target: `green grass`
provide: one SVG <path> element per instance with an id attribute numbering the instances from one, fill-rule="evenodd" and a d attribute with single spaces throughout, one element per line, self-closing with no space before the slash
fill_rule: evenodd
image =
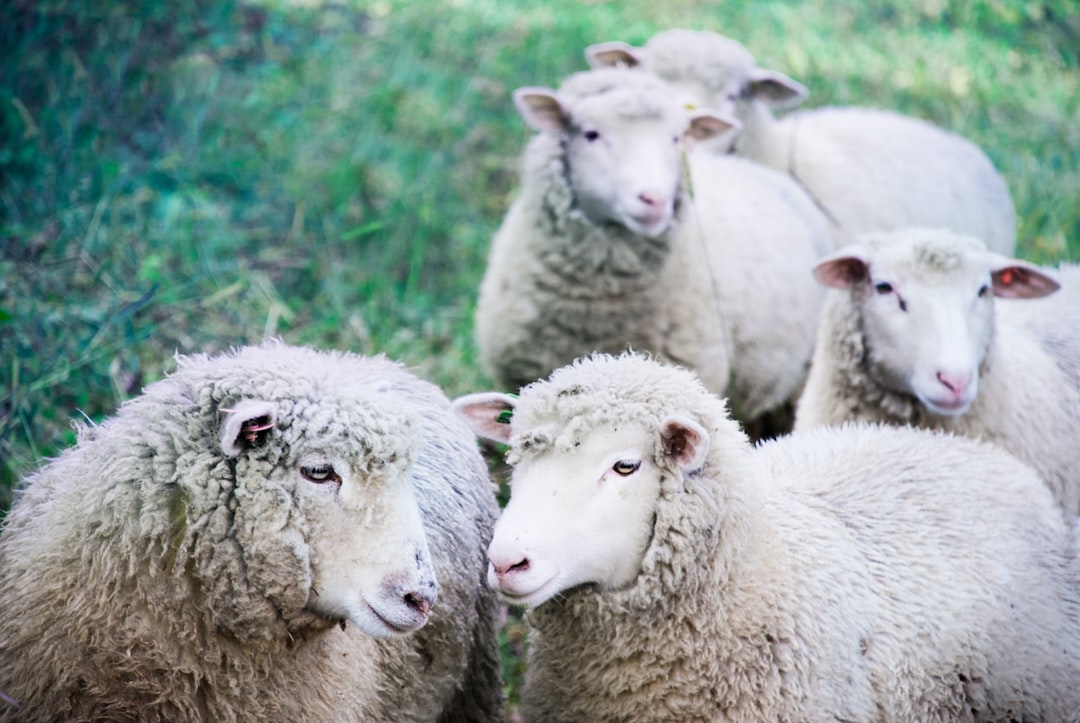
<path id="1" fill-rule="evenodd" d="M 714 29 L 743 41 L 765 66 L 785 71 L 811 87 L 810 104 L 863 104 L 895 109 L 950 127 L 982 145 L 1010 183 L 1020 216 L 1020 255 L 1042 262 L 1080 258 L 1080 20 L 1073 0 L 890 1 L 760 0 L 745 3 L 464 0 L 316 2 L 191 0 L 102 3 L 14 0 L 0 8 L 0 473 L 0 513 L 19 478 L 72 442 L 71 419 L 100 419 L 172 367 L 174 353 L 212 352 L 278 335 L 289 342 L 389 354 L 454 395 L 489 387 L 471 337 L 472 311 L 489 241 L 516 186 L 517 157 L 528 136 L 508 98 L 519 85 L 557 85 L 566 74 L 585 68 L 582 51 L 589 43 L 617 39 L 640 44 L 659 29 L 676 26 Z"/>

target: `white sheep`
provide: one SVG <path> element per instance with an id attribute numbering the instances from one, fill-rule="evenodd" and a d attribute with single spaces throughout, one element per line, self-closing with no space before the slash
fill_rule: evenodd
<path id="1" fill-rule="evenodd" d="M 103 424 L 81 430 L 78 444 L 25 479 L 0 535 L 0 687 L 22 707 L 0 706 L 0 720 L 265 721 L 500 720 L 502 707 L 496 634 L 497 600 L 484 584 L 486 547 L 498 508 L 474 436 L 452 413 L 442 393 L 387 359 L 323 352 L 277 344 L 214 357 L 181 357 L 177 371 L 125 405 Z"/>
<path id="2" fill-rule="evenodd" d="M 525 122 L 537 131 L 524 153 L 522 188 L 494 238 L 476 309 L 476 338 L 482 360 L 498 386 L 512 391 L 591 351 L 644 350 L 696 369 L 712 390 L 730 395 L 739 419 L 749 423 L 797 398 L 810 356 L 822 293 L 806 272 L 833 244 L 826 220 L 794 183 L 782 175 L 742 159 L 706 154 L 681 155 L 680 146 L 727 132 L 730 123 L 708 112 L 688 115 L 666 84 L 647 73 L 611 69 L 574 74 L 557 90 L 530 87 L 517 89 L 513 98 Z M 683 183 L 684 161 L 693 186 L 688 190 Z"/>
<path id="3" fill-rule="evenodd" d="M 1080 514 L 1080 266 L 1067 266 L 1056 272 L 990 252 L 976 239 L 938 230 L 917 228 L 864 236 L 860 243 L 836 252 L 816 265 L 814 274 L 829 290 L 810 374 L 797 408 L 797 429 L 855 420 L 927 427 L 994 441 L 1036 468 L 1066 511 Z"/>
<path id="4" fill-rule="evenodd" d="M 551 721 L 834 721 L 1076 720 L 1080 710 L 1080 612 L 1077 561 L 1066 554 L 1070 534 L 1049 493 L 1033 471 L 994 445 L 924 430 L 865 425 L 798 433 L 752 447 L 717 399 L 689 371 L 629 354 L 618 358 L 598 355 L 562 369 L 522 390 L 519 398 L 497 393 L 470 395 L 454 402 L 478 434 L 510 445 L 511 495 L 492 537 L 488 578 L 508 602 L 529 607 L 529 651 L 520 708 L 524 719 Z"/>
<path id="5" fill-rule="evenodd" d="M 734 142 L 735 152 L 793 176 L 818 201 L 845 236 L 852 238 L 864 232 L 888 230 L 914 225 L 945 228 L 983 238 L 991 249 L 1010 255 L 1015 249 L 1016 217 L 1008 185 L 982 150 L 965 138 L 917 118 L 865 107 L 831 107 L 795 112 L 777 119 L 772 110 L 798 105 L 807 95 L 806 87 L 779 72 L 759 68 L 748 50 L 736 41 L 713 32 L 676 29 L 657 33 L 641 49 L 618 41 L 589 46 L 585 55 L 594 68 L 615 65 L 642 66 L 679 88 L 685 102 L 736 116 L 744 127 Z"/>

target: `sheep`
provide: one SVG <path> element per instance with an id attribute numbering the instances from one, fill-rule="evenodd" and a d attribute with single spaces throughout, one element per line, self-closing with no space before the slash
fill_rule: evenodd
<path id="1" fill-rule="evenodd" d="M 0 706 L 0 720 L 221 721 L 500 720 L 502 704 L 496 631 L 498 601 L 485 584 L 485 552 L 498 506 L 473 434 L 454 416 L 443 393 L 388 359 L 272 344 L 215 356 L 181 356 L 174 374 L 149 386 L 102 424 L 81 430 L 77 444 L 24 480 L 0 536 L 0 687 L 21 707 Z"/>
<path id="2" fill-rule="evenodd" d="M 736 124 L 704 111 L 689 116 L 665 83 L 647 74 L 617 68 L 572 74 L 558 90 L 525 86 L 514 93 L 514 101 L 525 122 L 537 131 L 524 152 L 521 188 L 493 240 L 475 311 L 475 337 L 483 366 L 501 389 L 512 391 L 591 351 L 644 350 L 696 369 L 713 391 L 729 394 L 740 420 L 750 424 L 793 404 L 806 374 L 823 293 L 805 271 L 833 247 L 827 221 L 789 178 L 742 159 L 698 153 L 681 158 L 678 140 L 687 145 L 720 136 Z M 684 159 L 688 166 L 691 188 L 683 183 Z"/>
<path id="3" fill-rule="evenodd" d="M 1068 557 L 1069 532 L 1047 489 L 1031 469 L 994 445 L 925 430 L 859 424 L 797 433 L 752 447 L 716 397 L 688 370 L 637 355 L 593 355 L 524 388 L 518 397 L 483 392 L 455 399 L 454 408 L 481 436 L 510 445 L 511 493 L 490 545 L 488 580 L 509 603 L 527 607 L 529 647 L 520 709 L 525 720 L 572 721 L 1076 720 L 1080 712 L 1080 612 L 1077 561 Z"/>
<path id="4" fill-rule="evenodd" d="M 1058 273 L 988 251 L 977 239 L 937 229 L 914 228 L 864 236 L 859 243 L 834 253 L 815 266 L 813 274 L 829 290 L 809 377 L 796 411 L 796 429 L 858 420 L 933 428 L 994 441 L 1037 469 L 1065 511 L 1080 514 L 1080 303 L 1080 266 L 1064 265 Z"/>
<path id="5" fill-rule="evenodd" d="M 734 152 L 791 175 L 818 201 L 838 228 L 837 237 L 852 239 L 865 232 L 889 230 L 914 225 L 946 228 L 983 238 L 991 249 L 1011 256 L 1016 246 L 1016 217 L 1009 187 L 983 151 L 965 138 L 917 118 L 866 107 L 830 107 L 796 112 L 777 119 L 772 110 L 796 106 L 808 96 L 807 87 L 779 72 L 759 68 L 750 52 L 739 42 L 712 32 L 675 29 L 656 33 L 642 49 L 617 41 L 587 47 L 586 58 L 593 67 L 620 65 L 644 67 L 678 87 L 685 101 L 735 115 L 744 127 L 734 142 Z"/>

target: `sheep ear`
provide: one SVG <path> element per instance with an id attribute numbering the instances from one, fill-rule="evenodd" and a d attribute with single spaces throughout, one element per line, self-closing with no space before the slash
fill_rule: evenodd
<path id="1" fill-rule="evenodd" d="M 856 249 L 849 247 L 824 258 L 815 265 L 812 272 L 818 282 L 828 287 L 840 289 L 848 288 L 869 276 L 869 261 Z"/>
<path id="2" fill-rule="evenodd" d="M 240 455 L 245 449 L 263 444 L 269 435 L 275 421 L 276 413 L 275 406 L 270 402 L 258 400 L 243 400 L 230 409 L 221 409 L 228 414 L 222 426 L 221 441 L 221 448 L 226 457 L 234 458 Z"/>
<path id="3" fill-rule="evenodd" d="M 510 423 L 516 403 L 516 396 L 495 392 L 488 392 L 462 396 L 453 401 L 452 408 L 469 426 L 477 436 L 505 444 L 509 444 L 510 434 Z"/>
<path id="4" fill-rule="evenodd" d="M 591 69 L 620 66 L 633 67 L 643 64 L 643 59 L 640 49 L 621 41 L 611 41 L 591 45 L 586 48 L 585 57 Z"/>
<path id="5" fill-rule="evenodd" d="M 785 75 L 776 71 L 760 69 L 754 69 L 751 74 L 747 85 L 749 89 L 751 96 L 764 102 L 771 107 L 781 109 L 792 108 L 802 103 L 808 95 L 808 89 L 804 85 Z"/>
<path id="6" fill-rule="evenodd" d="M 710 439 L 706 430 L 700 425 L 689 418 L 674 414 L 663 421 L 660 432 L 664 453 L 674 459 L 681 469 L 691 471 L 699 469 L 703 466 L 710 444 Z"/>
<path id="7" fill-rule="evenodd" d="M 702 109 L 691 114 L 690 123 L 684 135 L 684 141 L 688 147 L 707 141 L 711 142 L 726 135 L 728 136 L 727 140 L 731 140 L 742 130 L 742 123 L 737 119 L 714 110 Z"/>
<path id="8" fill-rule="evenodd" d="M 1040 298 L 1056 292 L 1060 287 L 1060 282 L 1047 270 L 1028 262 L 991 253 L 993 261 L 991 269 L 992 288 L 995 296 L 1006 298 Z"/>
<path id="9" fill-rule="evenodd" d="M 549 88 L 528 86 L 516 89 L 513 94 L 513 100 L 519 113 L 528 126 L 537 131 L 562 131 L 567 128 L 569 113 L 556 92 Z"/>

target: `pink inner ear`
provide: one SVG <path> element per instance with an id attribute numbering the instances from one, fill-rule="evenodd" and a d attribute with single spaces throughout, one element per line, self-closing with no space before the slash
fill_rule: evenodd
<path id="1" fill-rule="evenodd" d="M 492 392 L 468 395 L 455 400 L 452 405 L 453 411 L 461 417 L 477 436 L 505 444 L 509 443 L 511 427 L 510 421 L 514 408 L 514 398 L 509 395 Z"/>
<path id="2" fill-rule="evenodd" d="M 700 468 L 704 462 L 708 447 L 708 437 L 704 430 L 697 424 L 687 419 L 677 418 L 670 418 L 662 425 L 661 436 L 664 452 L 675 460 L 679 467 L 685 470 L 694 470 Z"/>
<path id="3" fill-rule="evenodd" d="M 993 290 L 996 296 L 1004 298 L 1039 298 L 1053 293 L 1060 288 L 1060 283 L 1050 275 L 1044 273 L 1036 267 L 1028 267 L 1016 265 L 996 269 L 992 272 Z"/>
<path id="4" fill-rule="evenodd" d="M 516 89 L 513 94 L 513 100 L 522 118 L 533 130 L 558 132 L 566 126 L 566 111 L 554 90 L 548 88 L 528 86 Z"/>
<path id="5" fill-rule="evenodd" d="M 227 415 L 223 424 L 221 438 L 221 448 L 227 457 L 237 457 L 245 448 L 258 445 L 265 441 L 268 432 L 275 424 L 276 409 L 274 404 L 261 400 L 242 400 L 231 409 L 220 409 Z"/>
<path id="6" fill-rule="evenodd" d="M 620 41 L 613 41 L 591 45 L 587 47 L 585 52 L 586 58 L 591 68 L 613 67 L 621 64 L 630 67 L 639 65 L 641 61 L 638 49 Z"/>
<path id="7" fill-rule="evenodd" d="M 863 259 L 853 256 L 842 256 L 824 260 L 816 265 L 813 270 L 813 275 L 818 282 L 828 287 L 841 289 L 846 288 L 866 278 L 868 271 L 867 265 Z"/>

